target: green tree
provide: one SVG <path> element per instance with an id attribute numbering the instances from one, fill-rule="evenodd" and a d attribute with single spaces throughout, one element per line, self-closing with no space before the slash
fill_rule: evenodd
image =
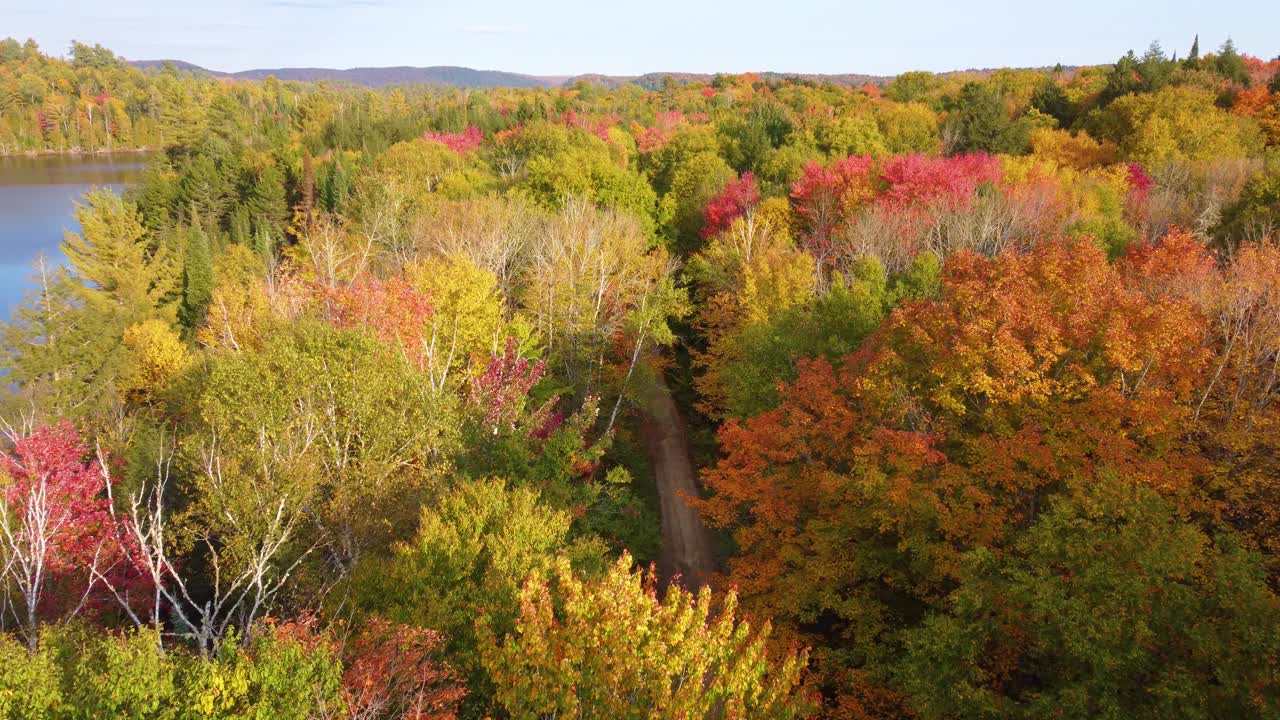
<path id="1" fill-rule="evenodd" d="M 1236 50 L 1233 42 L 1229 37 L 1213 58 L 1213 69 L 1216 74 L 1231 81 L 1247 87 L 1250 83 L 1250 76 L 1243 57 Z"/>
<path id="2" fill-rule="evenodd" d="M 1275 670 L 1280 639 L 1280 603 L 1268 588 L 1260 560 L 1237 548 L 1230 536 L 1213 540 L 1182 518 L 1152 490 L 1112 479 L 1058 498 L 1008 554 L 979 549 L 968 554 L 948 611 L 933 614 L 906 635 L 906 653 L 898 673 L 922 718 L 1265 718 L 1280 713 L 1280 674 Z"/>
<path id="3" fill-rule="evenodd" d="M 215 283 L 212 253 L 208 237 L 200 226 L 196 224 L 186 232 L 186 252 L 184 257 L 182 299 L 179 315 L 183 325 L 190 333 L 203 322 Z"/>
<path id="4" fill-rule="evenodd" d="M 153 318 L 171 324 L 175 319 L 178 275 L 168 243 L 155 241 L 145 230 L 134 205 L 103 189 L 89 192 L 75 210 L 82 232 L 66 234 L 62 247 L 70 266 L 65 272 L 46 269 L 39 273 L 39 285 L 15 315 L 15 322 L 4 327 L 5 345 L 12 371 L 11 379 L 30 389 L 39 388 L 50 405 L 48 409 L 58 414 L 83 415 L 110 404 L 116 397 L 116 380 L 126 372 L 130 354 L 122 340 L 127 327 Z"/>
<path id="5" fill-rule="evenodd" d="M 423 507 L 415 538 L 395 546 L 391 558 L 364 567 L 355 581 L 357 602 L 361 612 L 377 615 L 402 623 L 441 630 L 449 637 L 449 651 L 472 677 L 473 702 L 483 702 L 492 692 L 476 653 L 475 618 L 482 610 L 501 633 L 514 628 L 521 583 L 530 573 L 550 571 L 558 556 L 565 555 L 581 570 L 597 573 L 603 569 L 604 546 L 598 539 L 588 538 L 570 539 L 571 513 L 542 504 L 535 489 L 511 487 L 498 478 L 461 482 L 437 501 Z"/>
<path id="6" fill-rule="evenodd" d="M 947 121 L 946 128 L 952 135 L 950 151 L 954 153 L 980 152 L 1018 154 L 1025 151 L 1029 144 L 1029 129 L 1011 120 L 999 92 L 988 84 L 971 82 L 963 87 L 955 101 L 955 107 Z"/>

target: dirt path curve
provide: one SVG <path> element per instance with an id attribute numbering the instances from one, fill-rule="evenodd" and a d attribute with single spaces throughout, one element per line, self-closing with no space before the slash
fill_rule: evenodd
<path id="1" fill-rule="evenodd" d="M 684 587 L 694 590 L 707 583 L 717 568 L 716 542 L 712 533 L 703 523 L 697 512 L 685 501 L 685 497 L 699 497 L 700 492 L 691 462 L 686 428 L 682 417 L 663 380 L 660 376 L 642 423 L 642 433 L 650 463 L 654 471 L 661 512 L 661 544 L 659 568 L 664 583 L 678 575 Z"/>

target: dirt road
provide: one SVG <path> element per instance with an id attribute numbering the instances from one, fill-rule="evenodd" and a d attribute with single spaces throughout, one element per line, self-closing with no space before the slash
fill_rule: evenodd
<path id="1" fill-rule="evenodd" d="M 650 463 L 654 470 L 661 511 L 661 546 L 659 567 L 664 583 L 678 576 L 683 587 L 694 590 L 707 583 L 717 568 L 716 540 L 695 510 L 685 501 L 684 497 L 700 497 L 690 457 L 686 428 L 683 419 L 664 382 L 660 378 L 642 422 L 642 432 Z"/>

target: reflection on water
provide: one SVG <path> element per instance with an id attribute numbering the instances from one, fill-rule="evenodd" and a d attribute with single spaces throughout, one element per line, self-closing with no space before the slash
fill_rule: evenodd
<path id="1" fill-rule="evenodd" d="M 7 319 L 29 286 L 33 261 L 41 251 L 53 262 L 64 262 L 58 245 L 66 230 L 79 230 L 73 215 L 74 202 L 93 186 L 105 186 L 120 191 L 146 167 L 150 157 L 140 154 L 74 156 L 0 157 L 0 318 Z"/>

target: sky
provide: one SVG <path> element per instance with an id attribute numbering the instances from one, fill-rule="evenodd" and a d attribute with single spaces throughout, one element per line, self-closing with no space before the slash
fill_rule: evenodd
<path id="1" fill-rule="evenodd" d="M 64 54 L 73 39 L 105 46 L 130 59 L 180 59 L 223 72 L 256 68 L 456 65 L 540 75 L 631 74 L 660 71 L 713 72 L 770 71 L 891 75 L 910 70 L 942 71 L 985 67 L 1093 64 L 1112 62 L 1130 48 L 1140 53 L 1154 40 L 1183 56 L 1197 32 L 1205 52 L 1231 37 L 1242 52 L 1268 58 L 1280 53 L 1280 0 L 1186 1 L 1072 0 L 1068 2 L 973 0 L 862 1 L 800 0 L 705 2 L 695 0 L 319 0 L 0 0 L 0 37 L 34 38 L 48 54 Z"/>

